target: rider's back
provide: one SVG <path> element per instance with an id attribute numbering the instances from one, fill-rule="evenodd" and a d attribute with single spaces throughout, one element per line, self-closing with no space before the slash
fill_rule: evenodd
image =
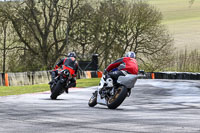
<path id="1" fill-rule="evenodd" d="M 125 64 L 125 68 L 120 69 L 123 70 L 125 70 L 131 74 L 137 74 L 138 72 L 138 65 L 136 59 L 128 57 L 124 57 L 123 60 L 123 61 Z"/>

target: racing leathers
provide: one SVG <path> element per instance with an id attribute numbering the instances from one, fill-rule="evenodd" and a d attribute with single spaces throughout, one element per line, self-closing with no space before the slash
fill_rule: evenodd
<path id="1" fill-rule="evenodd" d="M 61 59 L 56 65 L 54 69 L 51 74 L 52 78 L 52 80 L 49 84 L 53 83 L 55 82 L 55 78 L 58 74 L 58 68 L 63 69 L 61 70 L 66 70 L 66 69 L 71 73 L 69 74 L 73 77 L 70 81 L 69 87 L 74 87 L 76 86 L 76 82 L 75 78 L 78 70 L 78 64 L 75 58 L 73 57 L 68 57 Z M 68 92 L 68 89 L 65 91 Z"/>
<path id="2" fill-rule="evenodd" d="M 119 76 L 126 76 L 128 74 L 134 74 L 134 75 L 138 74 L 138 66 L 137 62 L 135 58 L 128 57 L 125 57 L 121 58 L 117 60 L 112 63 L 105 69 L 105 73 L 107 73 L 106 79 L 108 78 L 112 78 L 113 80 L 114 85 L 116 83 Z"/>

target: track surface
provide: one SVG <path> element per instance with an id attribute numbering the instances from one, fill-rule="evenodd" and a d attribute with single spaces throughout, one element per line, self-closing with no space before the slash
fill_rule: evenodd
<path id="1" fill-rule="evenodd" d="M 58 97 L 58 100 L 50 100 L 49 96 L 51 92 L 47 92 L 32 94 L 28 94 L 13 96 L 0 97 L 0 133 L 71 133 L 88 132 L 103 133 L 107 132 L 112 133 L 155 133 L 200 133 L 200 81 L 178 80 L 149 80 L 139 79 L 136 84 L 136 85 L 131 94 L 117 110 L 109 110 L 106 106 L 98 105 L 91 109 L 87 104 L 92 92 L 94 91 L 96 87 L 80 89 L 69 90 L 69 94 L 64 94 Z"/>

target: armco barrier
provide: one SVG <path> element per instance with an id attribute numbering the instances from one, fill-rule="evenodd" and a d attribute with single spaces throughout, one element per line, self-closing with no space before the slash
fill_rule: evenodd
<path id="1" fill-rule="evenodd" d="M 39 84 L 43 83 L 47 83 L 51 80 L 51 76 L 50 71 L 37 71 L 35 72 L 24 72 L 12 73 L 0 74 L 0 86 L 6 85 L 9 86 L 13 86 L 28 85 Z M 83 71 L 78 73 L 77 78 L 95 78 L 99 77 L 99 79 L 102 75 L 102 72 L 98 71 Z M 3 79 L 5 79 L 6 76 L 7 81 Z"/>
<path id="2" fill-rule="evenodd" d="M 1 86 L 5 85 L 3 84 L 4 78 L 4 74 L 2 73 L 0 73 L 0 86 Z"/>
<path id="3" fill-rule="evenodd" d="M 183 72 L 154 72 L 154 76 L 155 74 L 154 78 L 157 79 L 177 79 L 192 80 L 200 80 L 200 73 Z M 153 79 L 153 78 L 148 76 L 147 78 L 149 78 Z M 152 76 L 152 73 L 151 74 Z"/>
<path id="4" fill-rule="evenodd" d="M 8 78 L 9 84 L 10 86 L 25 85 L 30 85 L 44 83 L 48 83 L 50 79 L 50 73 L 47 71 L 39 71 L 35 72 L 24 72 L 12 73 L 8 73 Z"/>
<path id="5" fill-rule="evenodd" d="M 179 79 L 183 79 L 183 73 L 176 73 L 176 78 Z"/>
<path id="6" fill-rule="evenodd" d="M 37 71 L 35 72 L 27 72 L 11 73 L 3 74 L 5 73 L 0 73 L 0 86 L 2 86 L 6 84 L 6 82 L 7 82 L 7 86 L 27 85 L 39 84 L 43 83 L 47 83 L 51 80 L 51 76 L 49 71 Z M 155 79 L 175 79 L 194 80 L 200 80 L 200 73 L 182 72 L 154 72 L 153 74 L 151 73 L 145 73 L 146 77 L 144 78 L 150 79 L 154 78 Z M 102 72 L 100 71 L 83 71 L 78 73 L 77 78 L 101 78 L 102 76 Z M 7 75 L 8 83 L 7 80 L 5 83 L 5 78 Z"/>
<path id="7" fill-rule="evenodd" d="M 92 71 L 91 74 L 92 79 L 93 78 L 97 78 L 98 76 L 96 71 Z"/>
<path id="8" fill-rule="evenodd" d="M 34 78 L 32 79 L 33 83 L 31 84 L 34 84 L 47 83 L 51 80 L 51 76 L 49 72 L 50 71 L 36 71 L 38 72 L 34 72 L 32 76 Z"/>
<path id="9" fill-rule="evenodd" d="M 100 71 L 86 71 L 84 72 L 85 74 L 85 78 L 101 78 L 102 76 L 102 72 Z"/>
<path id="10" fill-rule="evenodd" d="M 200 73 L 197 74 L 197 79 L 200 80 Z"/>
<path id="11" fill-rule="evenodd" d="M 27 72 L 20 72 L 16 73 L 8 73 L 8 78 L 9 84 L 10 86 L 21 85 L 31 85 L 30 80 L 27 75 Z"/>

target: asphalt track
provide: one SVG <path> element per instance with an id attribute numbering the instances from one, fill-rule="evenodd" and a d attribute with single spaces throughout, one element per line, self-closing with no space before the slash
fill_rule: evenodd
<path id="1" fill-rule="evenodd" d="M 49 96 L 50 92 L 39 93 L 0 97 L 0 133 L 80 133 L 88 133 L 92 132 L 97 133 L 142 133 L 200 133 L 200 81 L 184 80 L 149 80 L 141 79 L 137 81 L 136 85 L 131 94 L 118 109 L 114 110 L 107 109 L 107 106 L 98 105 L 93 108 L 88 107 L 88 101 L 92 93 L 96 87 L 69 90 L 69 94 L 64 94 L 58 97 L 58 100 L 50 100 Z"/>

